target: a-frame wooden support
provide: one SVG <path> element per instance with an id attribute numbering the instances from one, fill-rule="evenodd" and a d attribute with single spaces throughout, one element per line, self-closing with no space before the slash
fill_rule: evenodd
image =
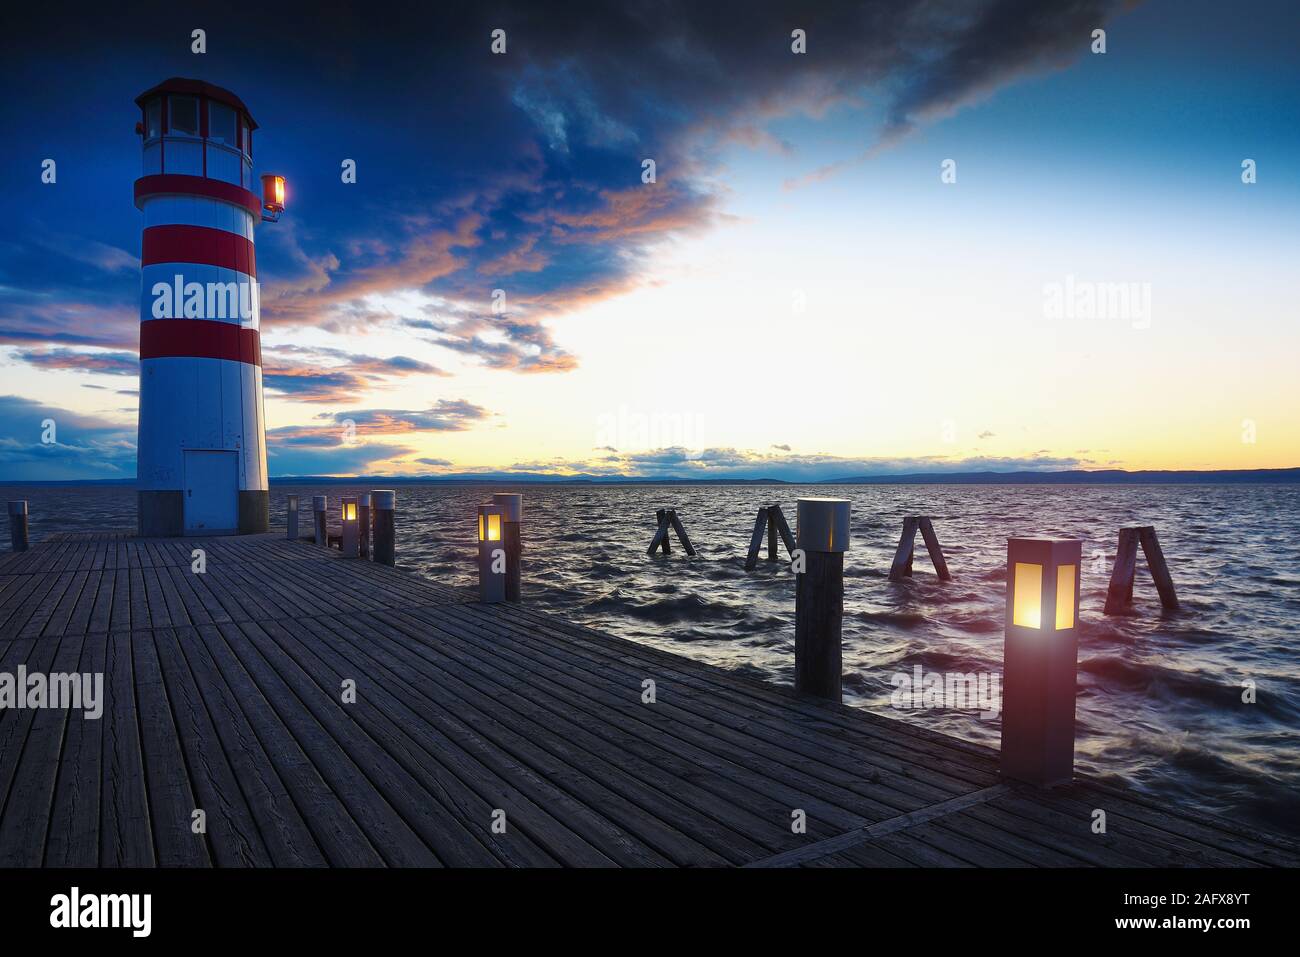
<path id="1" fill-rule="evenodd" d="M 899 581 L 913 575 L 913 556 L 916 531 L 920 531 L 939 579 L 947 582 L 951 577 L 930 517 L 920 516 L 909 516 L 904 518 L 902 533 L 889 574 L 890 581 Z"/>
<path id="2" fill-rule="evenodd" d="M 688 556 L 694 556 L 696 552 L 679 517 L 674 509 L 660 509 L 656 511 L 657 529 L 647 552 L 650 555 L 654 555 L 657 550 L 662 549 L 663 554 L 669 554 L 671 550 L 668 535 L 670 528 L 674 531 Z"/>
<path id="3" fill-rule="evenodd" d="M 1163 607 L 1168 610 L 1174 610 L 1179 607 L 1170 573 L 1153 526 L 1120 528 L 1116 557 L 1108 589 L 1104 613 L 1109 615 L 1130 614 L 1136 572 L 1137 550 L 1140 543 Z"/>
<path id="4" fill-rule="evenodd" d="M 788 553 L 793 557 L 795 546 L 793 537 L 779 505 L 761 507 L 758 511 L 745 565 L 745 571 L 753 570 L 756 566 L 765 530 L 767 535 L 768 559 L 775 562 L 778 557 L 778 547 L 777 540 L 779 535 Z"/>

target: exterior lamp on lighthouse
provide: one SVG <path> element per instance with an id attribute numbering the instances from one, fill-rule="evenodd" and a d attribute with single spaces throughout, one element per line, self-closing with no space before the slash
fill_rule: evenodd
<path id="1" fill-rule="evenodd" d="M 1010 539 L 1008 543 L 1002 720 L 1001 765 L 1002 775 L 1042 786 L 1069 783 L 1073 776 L 1075 704 L 1078 646 L 1077 631 L 1081 553 L 1081 542 L 1074 540 Z"/>
<path id="2" fill-rule="evenodd" d="M 343 557 L 350 558 L 359 558 L 359 512 L 358 501 L 356 497 L 346 497 L 341 500 L 341 541 L 340 546 Z"/>
<path id="3" fill-rule="evenodd" d="M 285 208 L 285 176 L 270 173 L 261 175 L 262 189 L 263 221 L 276 222 Z"/>
<path id="4" fill-rule="evenodd" d="M 501 506 L 494 504 L 485 504 L 478 507 L 478 561 L 480 601 L 488 604 L 505 601 L 507 559 L 503 539 L 505 511 Z"/>

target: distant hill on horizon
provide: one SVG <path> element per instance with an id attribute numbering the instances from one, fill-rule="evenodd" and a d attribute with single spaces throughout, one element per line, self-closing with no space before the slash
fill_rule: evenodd
<path id="1" fill-rule="evenodd" d="M 736 477 L 705 479 L 683 476 L 636 477 L 580 475 L 562 478 L 535 473 L 494 473 L 441 476 L 272 476 L 271 484 L 325 485 L 340 484 L 438 484 L 461 485 L 484 484 L 581 485 L 797 485 L 807 486 L 952 484 L 957 485 L 1044 485 L 1239 484 L 1300 484 L 1300 467 L 1280 469 L 1213 470 L 1087 470 L 873 474 L 821 480 L 792 480 Z M 135 486 L 134 480 L 0 481 L 0 486 Z"/>

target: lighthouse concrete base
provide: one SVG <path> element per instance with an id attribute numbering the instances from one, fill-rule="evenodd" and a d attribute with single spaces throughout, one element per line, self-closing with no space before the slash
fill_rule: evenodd
<path id="1" fill-rule="evenodd" d="M 142 537 L 158 537 L 179 536 L 183 534 L 184 524 L 184 499 L 182 490 L 137 490 L 137 533 Z"/>
<path id="2" fill-rule="evenodd" d="M 240 490 L 238 494 L 238 533 L 245 534 L 265 532 L 269 530 L 269 490 Z"/>

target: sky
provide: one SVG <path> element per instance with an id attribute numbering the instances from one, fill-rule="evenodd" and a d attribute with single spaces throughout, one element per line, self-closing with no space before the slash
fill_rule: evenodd
<path id="1" fill-rule="evenodd" d="M 854 475 L 978 470 L 1275 468 L 1300 466 L 1297 276 L 1300 240 L 1300 8 L 1292 2 L 1150 2 L 993 0 L 551 3 L 518 1 L 375 10 L 371 5 L 131 5 L 129 10 L 39 4 L 4 14 L 0 53 L 4 233 L 0 233 L 0 480 L 131 479 L 135 472 L 141 217 L 130 196 L 140 165 L 134 96 L 172 75 L 205 79 L 239 94 L 257 120 L 256 170 L 287 176 L 288 211 L 257 233 L 270 474 L 835 479 Z M 206 30 L 207 52 L 191 53 L 192 29 Z M 57 182 L 41 183 L 44 159 L 57 161 Z M 491 52 L 493 29 L 505 29 L 506 53 Z M 806 53 L 792 52 L 794 29 L 806 35 Z M 40 441 L 52 418 L 58 443 Z"/>

